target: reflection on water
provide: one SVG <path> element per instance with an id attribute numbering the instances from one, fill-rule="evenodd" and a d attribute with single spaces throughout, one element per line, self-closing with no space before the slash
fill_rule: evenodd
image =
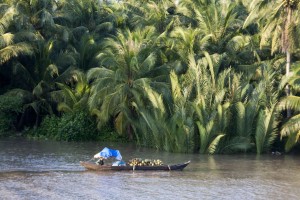
<path id="1" fill-rule="evenodd" d="M 72 143 L 41 141 L 13 140 L 1 140 L 0 145 L 0 191 L 1 199 L 131 199 L 249 199 L 298 199 L 300 182 L 299 166 L 300 160 L 297 156 L 278 156 L 266 155 L 258 157 L 254 155 L 223 155 L 211 156 L 167 153 L 143 148 L 137 148 L 133 145 L 123 144 L 80 143 Z M 184 171 L 174 172 L 143 172 L 139 171 L 119 172 L 93 172 L 87 171 L 79 165 L 79 160 L 90 160 L 93 155 L 105 146 L 119 149 L 125 161 L 135 157 L 155 159 L 160 159 L 167 163 L 179 163 L 189 160 L 193 161 Z"/>

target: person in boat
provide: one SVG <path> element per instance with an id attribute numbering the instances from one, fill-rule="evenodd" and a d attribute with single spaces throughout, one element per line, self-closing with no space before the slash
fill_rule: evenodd
<path id="1" fill-rule="evenodd" d="M 104 165 L 104 161 L 103 157 L 100 157 L 98 161 L 95 163 L 99 165 Z"/>

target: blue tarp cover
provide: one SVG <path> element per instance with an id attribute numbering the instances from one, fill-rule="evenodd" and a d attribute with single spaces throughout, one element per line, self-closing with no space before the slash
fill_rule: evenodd
<path id="1" fill-rule="evenodd" d="M 94 157 L 102 157 L 106 159 L 111 157 L 115 157 L 115 159 L 120 160 L 122 160 L 122 157 L 119 151 L 119 150 L 110 149 L 106 147 L 102 150 L 102 151 L 95 155 Z"/>

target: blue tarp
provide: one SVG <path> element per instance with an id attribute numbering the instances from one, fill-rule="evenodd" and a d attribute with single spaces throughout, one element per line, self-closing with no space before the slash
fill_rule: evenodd
<path id="1" fill-rule="evenodd" d="M 115 157 L 115 159 L 120 160 L 122 160 L 122 157 L 119 151 L 120 150 L 116 150 L 110 149 L 106 147 L 103 150 L 95 155 L 93 156 L 96 158 L 102 157 L 106 159 L 111 157 Z"/>

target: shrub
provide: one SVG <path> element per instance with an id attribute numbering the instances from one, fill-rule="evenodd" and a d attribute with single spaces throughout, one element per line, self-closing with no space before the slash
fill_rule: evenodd
<path id="1" fill-rule="evenodd" d="M 19 114 L 22 110 L 22 100 L 21 98 L 17 96 L 11 95 L 8 93 L 7 93 L 3 95 L 0 95 L 0 136 L 3 135 L 5 135 L 7 132 L 15 129 L 15 125 L 17 121 L 17 118 Z"/>
<path id="2" fill-rule="evenodd" d="M 94 139 L 97 137 L 98 132 L 96 128 L 96 124 L 92 118 L 88 113 L 81 111 L 66 113 L 60 117 L 54 116 L 49 116 L 45 117 L 39 127 L 35 130 L 29 132 L 29 135 L 34 137 L 41 138 L 46 138 L 53 139 L 61 141 L 82 141 Z"/>
<path id="3" fill-rule="evenodd" d="M 41 139 L 52 139 L 60 141 L 83 141 L 92 140 L 118 142 L 126 142 L 127 140 L 125 137 L 120 135 L 116 132 L 109 126 L 105 126 L 99 130 L 98 129 L 95 121 L 87 112 L 81 111 L 66 113 L 60 117 L 56 116 L 48 116 L 44 118 L 44 119 L 38 128 L 34 130 L 32 129 L 26 132 L 29 137 Z"/>

